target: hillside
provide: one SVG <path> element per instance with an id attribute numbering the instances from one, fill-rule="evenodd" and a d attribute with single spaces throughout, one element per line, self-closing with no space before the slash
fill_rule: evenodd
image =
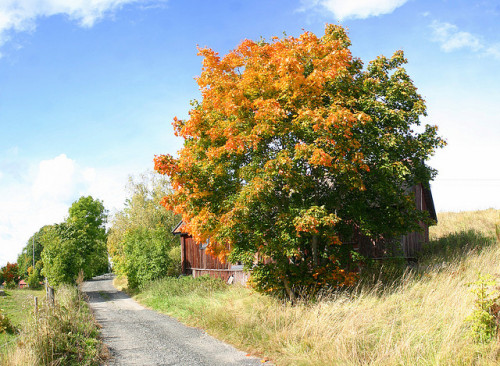
<path id="1" fill-rule="evenodd" d="M 500 219 L 500 210 L 438 214 L 439 225 L 433 228 L 431 234 L 433 239 L 415 268 L 403 270 L 401 263 L 387 263 L 364 272 L 361 283 L 352 290 L 327 294 L 314 303 L 304 303 L 293 306 L 241 287 L 229 287 L 212 280 L 167 279 L 153 283 L 138 295 L 137 299 L 146 305 L 176 317 L 185 323 L 205 329 L 211 334 L 251 353 L 267 356 L 278 365 L 474 365 L 497 365 L 500 361 L 499 341 L 477 342 L 469 335 L 469 325 L 465 320 L 473 312 L 475 297 L 468 284 L 478 281 L 480 274 L 496 276 L 500 275 L 500 246 L 494 236 L 494 226 Z"/>

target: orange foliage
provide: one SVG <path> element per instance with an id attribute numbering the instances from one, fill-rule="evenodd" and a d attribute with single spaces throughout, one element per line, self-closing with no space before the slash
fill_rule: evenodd
<path id="1" fill-rule="evenodd" d="M 375 169 L 382 179 L 378 192 L 396 192 L 402 185 L 391 176 L 386 161 L 394 156 L 409 165 L 403 155 L 423 157 L 441 143 L 432 129 L 420 141 L 412 135 L 409 125 L 418 122 L 418 116 L 425 113 L 425 105 L 410 80 L 399 66 L 406 61 L 400 51 L 390 59 L 379 57 L 367 72 L 362 71 L 362 62 L 351 55 L 349 37 L 340 25 L 327 25 L 322 38 L 306 31 L 298 37 L 272 38 L 269 42 L 246 40 L 223 57 L 210 48 L 198 48 L 198 54 L 203 57 L 201 75 L 196 79 L 203 99 L 194 103 L 187 119 L 173 118 L 174 133 L 186 140 L 177 159 L 169 155 L 154 156 L 155 170 L 170 177 L 173 193 L 162 200 L 162 205 L 182 215 L 185 223 L 184 230 L 201 242 L 211 237 L 207 252 L 224 259 L 236 247 L 243 252 L 260 252 L 285 266 L 302 249 L 302 257 L 311 256 L 307 241 L 318 234 L 324 247 L 334 242 L 340 248 L 339 235 L 335 235 L 335 229 L 343 219 L 335 209 L 344 205 L 344 196 L 357 202 L 349 215 L 365 205 L 353 195 L 365 191 L 367 174 Z M 354 279 L 354 275 L 331 263 L 322 267 L 323 274 L 316 277 L 349 285 Z M 397 96 L 406 100 L 394 107 L 376 93 L 396 93 L 399 87 L 405 89 Z M 391 139 L 395 133 L 406 150 L 390 155 L 383 152 L 397 145 Z M 399 76 L 388 81 L 391 69 L 396 69 Z M 402 111 L 401 105 L 412 107 Z M 399 201 L 395 193 L 391 200 Z M 384 185 L 395 184 L 386 190 Z M 399 207 L 397 203 L 385 207 Z"/>

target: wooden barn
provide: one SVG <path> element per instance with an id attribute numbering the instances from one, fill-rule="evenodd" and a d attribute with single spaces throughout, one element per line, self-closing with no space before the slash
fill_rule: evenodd
<path id="1" fill-rule="evenodd" d="M 203 243 L 199 243 L 195 242 L 192 236 L 182 232 L 182 227 L 184 224 L 182 221 L 173 229 L 172 234 L 180 236 L 181 246 L 181 262 L 182 274 L 189 275 L 196 277 L 207 275 L 217 278 L 221 278 L 225 281 L 230 282 L 246 283 L 249 274 L 243 271 L 243 265 L 239 264 L 233 264 L 228 262 L 224 263 L 210 255 L 206 253 L 206 248 L 209 242 Z"/>
<path id="2" fill-rule="evenodd" d="M 181 259 L 182 273 L 186 275 L 191 275 L 197 277 L 204 275 L 210 275 L 211 277 L 220 278 L 230 283 L 246 283 L 248 277 L 248 273 L 244 272 L 242 264 L 223 263 L 205 252 L 208 242 L 204 243 L 198 243 L 188 234 L 181 231 L 184 224 L 182 221 L 173 229 L 172 234 L 180 236 L 181 246 Z M 422 243 L 429 241 L 429 227 L 421 221 L 422 232 L 413 232 L 398 238 L 393 238 L 378 240 L 359 234 L 354 234 L 350 241 L 355 250 L 359 251 L 362 255 L 373 258 L 394 257 L 403 257 L 409 260 L 415 259 L 416 255 L 422 248 Z M 410 188 L 415 195 L 415 202 L 417 209 L 428 211 L 431 218 L 437 222 L 437 218 L 432 196 L 431 191 L 420 184 L 419 184 Z"/>
<path id="3" fill-rule="evenodd" d="M 422 248 L 422 244 L 429 241 L 429 226 L 420 221 L 422 231 L 416 232 L 412 232 L 398 238 L 390 238 L 377 240 L 360 234 L 355 234 L 350 241 L 354 248 L 364 256 L 373 258 L 396 257 L 403 257 L 410 260 L 415 259 L 416 255 Z M 430 189 L 425 188 L 421 183 L 410 188 L 415 196 L 415 203 L 418 210 L 424 211 L 428 211 L 430 217 L 437 223 L 437 217 L 432 196 Z"/>

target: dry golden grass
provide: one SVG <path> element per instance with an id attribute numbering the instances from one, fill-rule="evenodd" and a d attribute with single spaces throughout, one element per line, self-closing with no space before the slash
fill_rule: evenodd
<path id="1" fill-rule="evenodd" d="M 446 212 L 438 213 L 438 225 L 434 226 L 430 228 L 430 235 L 431 239 L 436 239 L 455 232 L 474 230 L 486 236 L 495 236 L 495 224 L 500 225 L 500 210 L 492 209 L 487 210 L 460 212 Z"/>
<path id="2" fill-rule="evenodd" d="M 172 315 L 189 324 L 203 328 L 215 336 L 252 353 L 268 357 L 278 365 L 500 365 L 500 343 L 476 344 L 467 334 L 466 318 L 473 309 L 473 297 L 467 284 L 478 280 L 478 273 L 500 275 L 500 246 L 491 237 L 498 210 L 487 210 L 473 213 L 451 214 L 440 214 L 440 223 L 432 235 L 443 239 L 461 237 L 457 232 L 473 228 L 485 234 L 477 236 L 464 233 L 464 242 L 481 238 L 480 244 L 468 243 L 465 254 L 448 256 L 448 252 L 425 258 L 416 269 L 408 270 L 393 284 L 381 283 L 374 286 L 362 285 L 350 292 L 332 293 L 316 302 L 291 305 L 256 293 L 246 288 L 204 284 L 203 291 L 197 291 L 189 281 L 167 280 L 153 284 L 138 296 L 139 300 L 149 306 Z"/>

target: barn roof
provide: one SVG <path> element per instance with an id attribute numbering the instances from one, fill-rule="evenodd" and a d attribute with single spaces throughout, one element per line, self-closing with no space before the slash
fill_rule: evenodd
<path id="1" fill-rule="evenodd" d="M 435 220 L 436 224 L 438 220 L 433 200 L 432 194 L 430 189 L 423 186 L 423 192 L 425 203 L 431 218 Z"/>
<path id="2" fill-rule="evenodd" d="M 185 225 L 184 221 L 181 220 L 172 230 L 172 234 L 175 235 L 179 235 L 186 234 L 182 231 L 182 227 Z"/>

